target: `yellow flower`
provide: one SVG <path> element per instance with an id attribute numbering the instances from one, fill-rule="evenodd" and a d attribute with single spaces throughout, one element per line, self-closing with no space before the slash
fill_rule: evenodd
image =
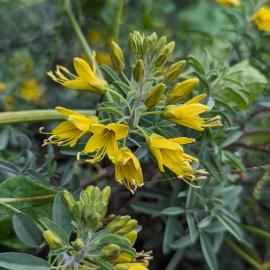
<path id="1" fill-rule="evenodd" d="M 197 161 L 197 159 L 189 154 L 185 153 L 181 145 L 191 143 L 196 141 L 192 138 L 182 137 L 167 139 L 157 134 L 153 133 L 147 138 L 147 142 L 150 149 L 157 161 L 160 172 L 164 172 L 164 166 L 174 172 L 179 178 L 183 178 L 184 180 L 191 181 L 195 179 L 194 175 L 197 171 L 193 170 L 190 164 L 193 161 Z"/>
<path id="2" fill-rule="evenodd" d="M 270 8 L 265 7 L 261 7 L 253 17 L 252 20 L 255 25 L 259 30 L 264 31 L 270 31 Z"/>
<path id="3" fill-rule="evenodd" d="M 146 267 L 149 265 L 143 262 L 134 262 L 132 263 L 128 263 L 118 264 L 113 268 L 116 270 L 147 270 L 150 268 Z"/>
<path id="4" fill-rule="evenodd" d="M 101 65 L 106 65 L 111 66 L 112 64 L 110 54 L 105 52 L 99 52 L 101 53 L 97 53 L 96 56 L 97 63 Z"/>
<path id="5" fill-rule="evenodd" d="M 0 82 L 0 92 L 1 92 L 5 91 L 6 87 L 6 84 L 2 82 Z"/>
<path id="6" fill-rule="evenodd" d="M 198 96 L 197 96 L 185 103 L 180 105 L 170 105 L 165 107 L 163 114 L 165 118 L 174 123 L 180 125 L 188 127 L 199 131 L 203 131 L 205 127 L 221 126 L 219 115 L 213 118 L 203 118 L 199 115 L 204 112 L 209 111 L 209 107 L 205 105 L 198 103 L 207 95 L 203 94 Z"/>
<path id="7" fill-rule="evenodd" d="M 74 58 L 74 67 L 77 75 L 72 74 L 68 69 L 62 66 L 57 65 L 55 73 L 51 71 L 47 73 L 53 80 L 61 84 L 66 87 L 70 88 L 83 90 L 87 90 L 98 93 L 105 93 L 106 91 L 107 82 L 101 78 L 97 74 L 95 64 L 92 69 L 86 61 L 82 59 L 77 57 L 78 58 Z"/>
<path id="8" fill-rule="evenodd" d="M 20 93 L 24 98 L 30 102 L 34 102 L 35 103 L 39 102 L 41 98 L 43 95 L 43 89 L 41 88 L 40 87 L 35 79 L 32 79 L 24 81 L 20 89 Z"/>
<path id="9" fill-rule="evenodd" d="M 136 191 L 138 185 L 139 187 L 143 185 L 143 176 L 141 168 L 140 163 L 136 156 L 132 153 L 130 149 L 126 148 L 121 148 L 118 153 L 117 158 L 115 165 L 115 179 L 120 183 L 124 184 L 126 188 L 128 188 L 133 194 L 135 190 Z"/>
<path id="10" fill-rule="evenodd" d="M 236 6 L 240 5 L 240 0 L 215 0 L 220 4 L 226 6 Z"/>
<path id="11" fill-rule="evenodd" d="M 41 128 L 40 133 L 52 135 L 48 139 L 44 140 L 43 146 L 49 144 L 56 144 L 59 146 L 65 146 L 69 145 L 71 147 L 75 146 L 77 142 L 82 136 L 88 132 L 90 132 L 90 128 L 94 123 L 98 123 L 98 118 L 95 116 L 90 116 L 84 115 L 74 111 L 60 107 L 56 107 L 56 110 L 60 113 L 68 117 L 67 121 L 62 122 L 55 128 L 49 133 L 43 132 Z"/>
<path id="12" fill-rule="evenodd" d="M 96 44 L 100 42 L 102 38 L 102 37 L 101 33 L 95 30 L 91 30 L 88 35 L 88 41 L 92 44 Z"/>
<path id="13" fill-rule="evenodd" d="M 128 132 L 128 125 L 113 123 L 108 125 L 98 124 L 93 124 L 90 129 L 93 134 L 88 141 L 82 153 L 91 153 L 96 152 L 95 158 L 86 160 L 87 162 L 92 163 L 98 162 L 104 158 L 106 153 L 113 163 L 116 159 L 119 151 L 117 141 L 127 136 Z"/>

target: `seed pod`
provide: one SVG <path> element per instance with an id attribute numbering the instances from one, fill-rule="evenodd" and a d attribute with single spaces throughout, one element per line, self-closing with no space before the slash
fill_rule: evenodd
<path id="1" fill-rule="evenodd" d="M 112 41 L 111 44 L 111 59 L 114 66 L 117 71 L 121 73 L 124 70 L 125 66 L 125 62 L 123 52 L 122 50 L 116 42 Z"/>
<path id="2" fill-rule="evenodd" d="M 151 108 L 155 106 L 160 100 L 164 93 L 166 88 L 166 85 L 162 83 L 160 83 L 152 87 L 148 93 L 146 98 L 145 103 L 144 103 L 147 108 Z"/>
<path id="3" fill-rule="evenodd" d="M 117 218 L 110 222 L 107 226 L 108 231 L 111 232 L 115 232 L 120 229 L 127 224 L 127 222 L 131 219 L 130 216 L 126 215 L 127 216 L 122 216 Z"/>
<path id="4" fill-rule="evenodd" d="M 186 61 L 184 60 L 180 61 L 179 61 L 171 65 L 167 71 L 164 75 L 166 81 L 171 82 L 177 79 L 183 70 L 186 64 Z"/>
<path id="5" fill-rule="evenodd" d="M 128 45 L 131 52 L 131 53 L 136 54 L 138 50 L 137 46 L 136 35 L 135 35 L 132 33 L 130 33 L 128 39 Z"/>
<path id="6" fill-rule="evenodd" d="M 143 78 L 144 74 L 144 64 L 143 60 L 139 59 L 133 71 L 133 76 L 134 80 L 138 82 L 139 81 Z"/>
<path id="7" fill-rule="evenodd" d="M 168 93 L 168 101 L 171 103 L 175 103 L 179 101 L 184 98 L 192 92 L 194 88 L 198 85 L 199 81 L 197 78 L 193 78 L 184 81 L 180 83 L 175 84 L 175 85 L 172 90 Z"/>
<path id="8" fill-rule="evenodd" d="M 120 247 L 116 244 L 110 244 L 108 245 L 103 248 L 102 248 L 101 252 L 100 257 L 106 260 L 111 260 L 115 259 L 120 256 L 121 251 Z"/>
<path id="9" fill-rule="evenodd" d="M 169 43 L 162 49 L 161 54 L 168 55 L 172 53 L 175 47 L 175 42 L 173 41 Z"/>
<path id="10" fill-rule="evenodd" d="M 50 248 L 51 249 L 57 249 L 61 247 L 62 246 L 62 242 L 60 238 L 53 232 L 49 230 L 45 230 L 43 233 L 43 236 L 45 241 L 48 245 Z"/>

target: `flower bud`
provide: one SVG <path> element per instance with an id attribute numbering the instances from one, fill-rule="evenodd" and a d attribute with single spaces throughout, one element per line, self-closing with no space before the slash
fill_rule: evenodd
<path id="1" fill-rule="evenodd" d="M 133 71 L 133 76 L 134 80 L 138 82 L 139 81 L 143 78 L 144 74 L 144 65 L 143 60 L 139 59 Z"/>
<path id="2" fill-rule="evenodd" d="M 115 232 L 120 229 L 130 220 L 130 216 L 126 215 L 127 216 L 122 216 L 117 218 L 110 222 L 107 226 L 107 230 L 110 232 Z"/>
<path id="3" fill-rule="evenodd" d="M 114 66 L 117 71 L 121 73 L 124 70 L 125 66 L 125 62 L 123 52 L 122 50 L 116 42 L 112 41 L 111 44 L 111 59 Z"/>
<path id="4" fill-rule="evenodd" d="M 106 246 L 101 250 L 101 254 L 100 257 L 106 260 L 111 260 L 115 259 L 120 256 L 121 251 L 120 247 L 116 244 L 110 244 Z"/>
<path id="5" fill-rule="evenodd" d="M 120 229 L 115 232 L 117 234 L 121 235 L 125 235 L 134 230 L 138 224 L 137 220 L 133 219 L 130 220 Z"/>
<path id="6" fill-rule="evenodd" d="M 175 42 L 173 41 L 169 43 L 162 49 L 161 54 L 168 55 L 172 53 L 175 47 Z"/>
<path id="7" fill-rule="evenodd" d="M 192 78 L 176 84 L 175 85 L 172 90 L 168 93 L 168 101 L 171 103 L 175 103 L 186 97 L 188 95 L 189 95 L 198 84 L 199 80 L 196 78 Z"/>
<path id="8" fill-rule="evenodd" d="M 110 197 L 111 189 L 109 186 L 107 186 L 102 190 L 101 201 L 106 205 L 107 205 Z"/>
<path id="9" fill-rule="evenodd" d="M 166 85 L 162 83 L 160 83 L 152 87 L 148 93 L 146 98 L 145 103 L 144 103 L 147 108 L 151 108 L 155 106 L 160 100 L 164 93 L 166 88 Z"/>
<path id="10" fill-rule="evenodd" d="M 166 36 L 163 36 L 160 38 L 159 39 L 157 42 L 157 46 L 156 44 L 157 51 L 158 51 L 162 50 L 165 45 L 166 45 L 167 41 L 167 40 Z"/>
<path id="11" fill-rule="evenodd" d="M 131 52 L 131 53 L 136 54 L 138 50 L 137 45 L 136 36 L 132 33 L 130 33 L 129 36 L 128 41 L 128 45 Z"/>
<path id="12" fill-rule="evenodd" d="M 71 193 L 66 190 L 64 190 L 62 194 L 62 199 L 64 203 L 68 208 L 71 213 L 72 211 L 73 206 L 74 208 L 75 201 Z"/>
<path id="13" fill-rule="evenodd" d="M 158 67 L 162 66 L 166 61 L 167 59 L 166 55 L 159 55 L 155 62 L 155 66 Z"/>
<path id="14" fill-rule="evenodd" d="M 77 238 L 75 241 L 71 242 L 72 245 L 76 251 L 79 251 L 84 248 L 85 245 L 84 244 L 83 240 L 81 238 Z"/>
<path id="15" fill-rule="evenodd" d="M 136 232 L 138 231 L 133 230 L 128 233 L 129 234 L 124 235 L 125 237 L 129 239 L 132 245 L 134 245 L 136 241 L 138 233 Z"/>
<path id="16" fill-rule="evenodd" d="M 49 230 L 45 230 L 43 233 L 43 236 L 46 243 L 47 243 L 51 250 L 52 249 L 57 249 L 61 247 L 62 246 L 62 242 L 60 238 L 53 232 Z"/>
<path id="17" fill-rule="evenodd" d="M 167 71 L 164 75 L 166 81 L 171 82 L 177 79 L 183 70 L 186 64 L 186 61 L 184 60 L 180 61 L 179 61 L 171 65 Z"/>

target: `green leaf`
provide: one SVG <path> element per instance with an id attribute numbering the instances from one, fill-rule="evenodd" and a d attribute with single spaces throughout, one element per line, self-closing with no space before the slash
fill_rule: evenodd
<path id="1" fill-rule="evenodd" d="M 190 209 L 193 208 L 194 204 L 195 204 L 196 198 L 195 190 L 190 186 L 189 187 L 189 188 L 187 196 L 186 205 L 186 209 Z"/>
<path id="2" fill-rule="evenodd" d="M 35 220 L 42 217 L 50 217 L 51 215 L 52 204 L 56 191 L 43 185 L 30 181 L 24 176 L 16 176 L 6 180 L 0 184 L 0 198 L 22 198 L 27 197 L 27 198 L 39 196 L 49 196 L 39 200 L 14 202 L 9 204 L 22 211 L 28 215 Z M 12 227 L 11 218 L 14 213 L 13 211 L 0 204 L 0 227 L 1 229 L 0 240 L 9 238 L 12 234 Z"/>
<path id="3" fill-rule="evenodd" d="M 243 133 L 242 131 L 238 131 L 230 135 L 229 136 L 226 140 L 221 143 L 220 146 L 222 148 L 224 148 L 232 144 L 238 140 L 240 138 Z"/>
<path id="4" fill-rule="evenodd" d="M 205 74 L 205 71 L 203 66 L 198 59 L 196 59 L 193 55 L 189 55 L 187 58 L 188 60 L 194 68 L 197 71 L 203 74 Z"/>
<path id="5" fill-rule="evenodd" d="M 211 243 L 209 238 L 205 233 L 201 232 L 200 233 L 200 241 L 203 254 L 205 259 L 207 263 L 207 264 L 211 270 L 217 270 L 218 267 L 217 264 L 216 256 L 215 255 L 214 250 Z"/>
<path id="6" fill-rule="evenodd" d="M 4 253 L 0 253 L 0 267 L 4 267 L 5 269 L 16 270 L 49 270 L 50 268 L 48 262 L 38 257 L 33 256 L 28 254 L 11 252 L 6 252 Z"/>
<path id="7" fill-rule="evenodd" d="M 56 196 L 54 200 L 53 209 L 53 221 L 57 224 L 62 228 L 64 229 L 68 236 L 69 238 L 73 229 L 71 222 L 72 222 L 72 218 L 70 213 L 66 206 L 65 205 L 62 200 L 62 192 L 59 192 Z"/>
<path id="8" fill-rule="evenodd" d="M 170 251 L 171 247 L 171 244 L 173 240 L 177 224 L 176 219 L 172 216 L 170 216 L 167 220 L 165 228 L 164 236 L 163 241 L 163 253 L 166 254 Z"/>
<path id="9" fill-rule="evenodd" d="M 38 227 L 34 221 L 27 215 L 23 213 L 19 213 L 13 216 L 13 224 L 14 230 L 18 238 L 26 245 L 30 247 L 36 247 L 40 246 L 42 242 L 42 238 L 41 233 Z"/>
<path id="10" fill-rule="evenodd" d="M 186 234 L 188 235 L 185 235 L 171 244 L 171 247 L 174 249 L 183 249 L 187 247 L 188 246 L 192 245 L 192 243 L 193 243 L 191 239 L 190 234 Z"/>
<path id="11" fill-rule="evenodd" d="M 69 238 L 67 234 L 64 229 L 60 227 L 60 226 L 49 219 L 47 218 L 42 218 L 38 220 L 49 230 L 53 232 L 58 236 L 59 236 L 64 243 L 68 244 L 69 240 Z"/>
<path id="12" fill-rule="evenodd" d="M 176 270 L 178 266 L 178 264 L 182 258 L 184 254 L 184 250 L 179 250 L 176 252 L 175 253 L 171 259 L 169 263 L 166 267 L 165 270 Z"/>
<path id="13" fill-rule="evenodd" d="M 113 270 L 113 268 L 111 264 L 104 260 L 100 258 L 93 258 L 93 260 L 98 266 L 103 267 L 100 269 L 105 270 Z"/>
<path id="14" fill-rule="evenodd" d="M 192 243 L 194 243 L 196 240 L 198 236 L 198 231 L 195 224 L 193 216 L 192 217 L 191 213 L 187 212 L 186 216 L 189 230 L 190 235 Z"/>
<path id="15" fill-rule="evenodd" d="M 184 208 L 180 207 L 170 207 L 163 209 L 160 213 L 164 215 L 172 216 L 179 215 L 185 212 L 186 210 Z"/>
<path id="16" fill-rule="evenodd" d="M 147 214 L 154 215 L 159 213 L 161 209 L 152 203 L 140 202 L 139 201 L 131 203 L 131 207 L 135 210 L 139 212 Z"/>

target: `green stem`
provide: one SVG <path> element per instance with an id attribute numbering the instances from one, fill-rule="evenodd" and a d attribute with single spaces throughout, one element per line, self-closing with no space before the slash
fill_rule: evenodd
<path id="1" fill-rule="evenodd" d="M 14 202 L 26 202 L 33 201 L 44 200 L 49 199 L 55 197 L 55 194 L 47 194 L 49 195 L 45 195 L 30 197 L 14 198 L 0 198 L 0 203 L 2 204 Z"/>
<path id="2" fill-rule="evenodd" d="M 98 68 L 98 67 L 95 60 L 93 56 L 92 50 L 91 50 L 87 41 L 72 11 L 70 0 L 65 0 L 65 7 L 64 11 L 65 11 L 71 23 L 81 45 L 86 55 L 91 62 Z"/>
<path id="3" fill-rule="evenodd" d="M 116 20 L 114 26 L 113 36 L 115 40 L 115 41 L 119 42 L 119 36 L 120 28 L 122 21 L 123 14 L 124 8 L 124 0 L 118 0 L 118 7 L 116 16 Z"/>
<path id="4" fill-rule="evenodd" d="M 229 239 L 225 239 L 226 245 L 227 243 L 229 247 L 243 258 L 247 261 L 255 268 L 259 270 L 263 270 L 264 269 L 263 266 L 251 257 L 238 246 L 230 240 Z"/>
<path id="5" fill-rule="evenodd" d="M 142 113 L 142 116 L 149 115 L 154 115 L 163 114 L 163 111 L 148 111 L 150 112 L 146 112 Z"/>
<path id="6" fill-rule="evenodd" d="M 0 202 L 1 205 L 16 213 L 21 213 L 21 211 L 14 207 L 9 205 L 10 204 L 8 204 L 4 202 Z"/>
<path id="7" fill-rule="evenodd" d="M 270 239 L 270 233 L 264 230 L 263 229 L 248 225 L 241 225 L 241 226 L 245 231 L 255 234 L 264 238 Z"/>
<path id="8" fill-rule="evenodd" d="M 32 110 L 22 111 L 4 112 L 0 113 L 0 125 L 3 124 L 14 124 L 18 123 L 39 122 L 45 121 L 62 120 L 68 118 L 55 110 L 47 109 L 44 110 Z M 78 112 L 89 115 L 94 115 L 96 111 L 92 110 L 78 110 Z"/>

